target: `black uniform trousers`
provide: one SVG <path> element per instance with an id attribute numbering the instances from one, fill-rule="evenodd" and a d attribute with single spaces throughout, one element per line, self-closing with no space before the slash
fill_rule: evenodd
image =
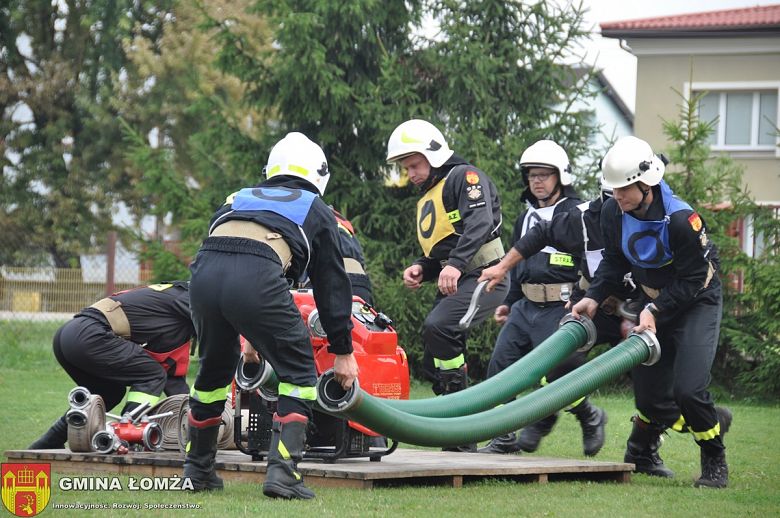
<path id="1" fill-rule="evenodd" d="M 681 414 L 694 437 L 699 433 L 711 431 L 717 425 L 718 420 L 713 401 L 707 389 L 711 381 L 710 372 L 717 348 L 722 314 L 722 294 L 719 279 L 713 278 L 711 285 L 695 298 L 691 306 L 682 312 L 660 319 L 657 325 L 658 330 L 657 337 L 661 347 L 661 358 L 654 366 L 638 366 L 632 370 L 636 407 L 642 415 L 654 422 L 669 427 L 678 422 Z M 725 449 L 720 434 L 709 439 L 696 439 L 697 443 L 715 456 Z"/>
<path id="2" fill-rule="evenodd" d="M 53 341 L 53 348 L 56 359 L 68 374 L 78 385 L 86 387 L 91 393 L 101 395 L 108 411 L 121 402 L 125 395 L 126 387 L 130 387 L 131 391 L 160 396 L 167 382 L 167 375 L 162 366 L 150 356 L 144 352 L 140 345 L 115 335 L 108 324 L 90 316 L 78 315 L 56 331 Z"/>
<path id="3" fill-rule="evenodd" d="M 200 366 L 194 385 L 195 394 L 219 390 L 231 384 L 240 355 L 239 334 L 244 336 L 265 360 L 271 364 L 280 382 L 303 387 L 314 387 L 317 378 L 309 332 L 292 297 L 278 257 L 269 245 L 249 239 L 226 237 L 212 237 L 205 240 L 191 268 L 190 301 L 193 321 L 199 341 Z M 196 420 L 204 420 L 221 415 L 224 409 L 225 397 L 210 401 L 200 401 L 195 397 L 190 397 L 190 407 Z M 281 416 L 296 412 L 311 417 L 310 402 L 281 393 L 278 402 L 278 412 Z"/>
<path id="4" fill-rule="evenodd" d="M 471 298 L 475 291 L 483 268 L 478 268 L 461 276 L 458 282 L 458 291 L 454 294 L 446 296 L 438 292 L 432 310 L 425 319 L 423 330 L 423 340 L 426 350 L 433 358 L 441 360 L 449 360 L 457 357 L 465 352 L 468 335 L 468 330 L 459 330 L 458 324 L 467 311 L 470 304 Z M 471 323 L 471 327 L 478 325 L 489 317 L 505 298 L 508 291 L 508 281 L 506 278 L 489 293 L 483 293 L 480 299 L 480 306 Z"/>
<path id="5" fill-rule="evenodd" d="M 567 311 L 563 302 L 557 302 L 543 305 L 531 301 L 526 298 L 522 298 L 512 305 L 508 318 L 499 334 L 489 363 L 487 376 L 491 377 L 502 371 L 526 355 L 555 332 L 558 328 L 560 320 L 566 315 Z M 579 352 L 574 352 L 546 375 L 546 379 L 549 383 L 561 377 L 582 365 L 586 362 L 587 353 Z"/>

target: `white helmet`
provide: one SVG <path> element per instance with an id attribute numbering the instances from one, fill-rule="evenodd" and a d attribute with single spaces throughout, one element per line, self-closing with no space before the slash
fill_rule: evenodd
<path id="1" fill-rule="evenodd" d="M 565 150 L 559 145 L 551 140 L 541 140 L 528 147 L 522 154 L 520 163 L 521 171 L 527 184 L 527 169 L 531 167 L 551 167 L 558 171 L 561 184 L 565 186 L 572 184 L 573 179 L 568 156 Z"/>
<path id="2" fill-rule="evenodd" d="M 271 149 L 265 171 L 268 178 L 278 175 L 287 175 L 301 177 L 315 186 L 323 196 L 330 174 L 326 158 L 321 147 L 299 132 L 290 132 Z"/>
<path id="3" fill-rule="evenodd" d="M 611 189 L 624 187 L 640 181 L 649 186 L 657 185 L 663 177 L 665 169 L 664 159 L 654 154 L 649 144 L 645 141 L 633 136 L 627 136 L 619 139 L 606 154 L 602 162 L 602 185 Z"/>
<path id="4" fill-rule="evenodd" d="M 437 168 L 444 164 L 454 153 L 449 147 L 442 133 L 432 124 L 426 121 L 418 119 L 412 119 L 401 124 L 392 132 L 387 145 L 387 162 L 391 163 L 416 153 L 423 154 L 433 168 Z"/>

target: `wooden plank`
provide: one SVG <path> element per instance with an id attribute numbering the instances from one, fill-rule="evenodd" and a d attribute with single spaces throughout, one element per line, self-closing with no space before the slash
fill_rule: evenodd
<path id="1" fill-rule="evenodd" d="M 469 481 L 494 478 L 525 482 L 544 483 L 569 480 L 609 481 L 627 483 L 631 480 L 632 464 L 587 460 L 508 455 L 472 454 L 434 450 L 416 450 L 400 449 L 378 462 L 370 462 L 368 458 L 348 458 L 330 464 L 314 459 L 304 459 L 298 467 L 311 486 L 324 487 L 370 488 L 382 486 L 419 485 L 445 485 L 457 488 Z M 74 453 L 67 450 L 13 450 L 5 453 L 9 461 L 32 460 L 52 463 L 52 469 L 59 473 L 116 474 L 158 477 L 181 475 L 184 454 L 177 452 L 135 452 L 125 455 L 106 455 L 91 453 Z M 254 462 L 239 450 L 219 451 L 216 465 L 219 475 L 229 481 L 261 483 L 265 480 L 266 462 Z"/>

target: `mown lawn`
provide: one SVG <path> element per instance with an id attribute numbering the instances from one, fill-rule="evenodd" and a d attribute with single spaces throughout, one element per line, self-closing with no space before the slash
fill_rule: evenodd
<path id="1" fill-rule="evenodd" d="M 459 489 L 439 487 L 402 487 L 359 490 L 316 488 L 317 499 L 305 502 L 274 501 L 264 497 L 256 484 L 228 483 L 225 492 L 214 494 L 115 491 L 109 492 L 63 491 L 54 486 L 45 515 L 66 512 L 80 515 L 149 516 L 145 504 L 200 503 L 200 510 L 164 511 L 160 515 L 199 516 L 293 516 L 297 517 L 356 516 L 426 517 L 515 516 L 582 516 L 607 517 L 638 516 L 722 517 L 727 516 L 780 516 L 780 406 L 776 403 L 728 400 L 728 395 L 721 394 L 717 403 L 731 407 L 736 419 L 726 439 L 732 484 L 725 490 L 694 489 L 691 482 L 699 471 L 698 449 L 689 436 L 673 434 L 667 438 L 661 452 L 668 466 L 678 474 L 675 480 L 664 480 L 638 475 L 628 484 L 572 482 L 554 482 L 547 484 L 521 484 L 496 480 L 468 483 Z M 13 329 L 0 322 L 0 407 L 4 414 L 0 422 L 0 451 L 25 448 L 66 409 L 66 396 L 73 384 L 52 357 L 50 341 L 56 325 L 15 325 Z M 629 393 L 600 393 L 594 395 L 594 401 L 608 410 L 607 443 L 597 459 L 621 461 L 634 407 Z M 543 443 L 536 455 L 582 459 L 579 427 L 573 416 L 564 414 L 553 432 Z M 109 504 L 139 504 L 139 510 L 54 510 L 54 503 Z M 413 397 L 429 397 L 429 388 L 416 382 L 413 387 Z"/>

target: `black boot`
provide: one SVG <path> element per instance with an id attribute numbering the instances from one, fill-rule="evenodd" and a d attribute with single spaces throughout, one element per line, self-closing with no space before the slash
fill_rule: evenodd
<path id="1" fill-rule="evenodd" d="M 192 483 L 194 491 L 213 490 L 222 490 L 224 486 L 223 480 L 216 475 L 215 468 L 215 461 L 217 450 L 217 442 L 221 421 L 221 416 L 198 421 L 189 412 L 189 439 L 186 449 L 183 477 L 189 478 Z"/>
<path id="2" fill-rule="evenodd" d="M 552 430 L 558 419 L 558 414 L 555 413 L 523 428 L 520 433 L 518 440 L 519 447 L 524 451 L 530 453 L 535 452 L 538 448 L 542 438 L 548 435 Z"/>
<path id="3" fill-rule="evenodd" d="M 724 451 L 714 454 L 709 454 L 701 447 L 701 477 L 694 482 L 694 487 L 725 488 L 728 484 L 728 467 Z"/>
<path id="4" fill-rule="evenodd" d="M 33 450 L 48 449 L 63 449 L 67 440 L 67 424 L 64 414 L 39 438 L 27 448 Z"/>
<path id="5" fill-rule="evenodd" d="M 297 413 L 292 413 L 282 417 L 274 414 L 273 421 L 271 445 L 269 450 L 266 477 L 263 487 L 263 493 L 267 496 L 274 498 L 299 499 L 314 499 L 315 493 L 305 486 L 302 475 L 297 471 L 297 463 L 301 460 L 306 437 L 306 427 L 309 419 L 304 415 Z"/>
<path id="6" fill-rule="evenodd" d="M 607 413 L 602 409 L 591 404 L 586 397 L 579 405 L 567 411 L 575 415 L 581 426 L 583 438 L 583 451 L 586 456 L 594 456 L 600 451 L 604 444 L 605 440 L 605 426 L 607 422 Z"/>
<path id="7" fill-rule="evenodd" d="M 720 436 L 725 435 L 729 431 L 733 418 L 731 411 L 726 407 L 722 407 L 716 406 L 715 408 L 720 426 Z"/>
<path id="8" fill-rule="evenodd" d="M 443 395 L 454 393 L 466 389 L 469 385 L 467 366 L 468 365 L 464 364 L 456 369 L 438 370 L 437 374 L 438 378 L 438 385 L 442 391 Z M 442 451 L 462 452 L 473 453 L 477 452 L 477 447 L 476 442 L 472 444 L 443 448 Z"/>
<path id="9" fill-rule="evenodd" d="M 634 472 L 668 478 L 674 478 L 674 472 L 665 466 L 658 453 L 661 443 L 661 435 L 665 429 L 660 425 L 647 423 L 636 415 L 632 417 L 633 427 L 631 434 L 627 442 L 627 448 L 624 457 L 624 462 L 635 464 Z"/>
<path id="10" fill-rule="evenodd" d="M 517 440 L 517 436 L 515 432 L 511 432 L 494 438 L 485 446 L 476 450 L 479 453 L 506 454 L 520 452 L 521 450 Z"/>

